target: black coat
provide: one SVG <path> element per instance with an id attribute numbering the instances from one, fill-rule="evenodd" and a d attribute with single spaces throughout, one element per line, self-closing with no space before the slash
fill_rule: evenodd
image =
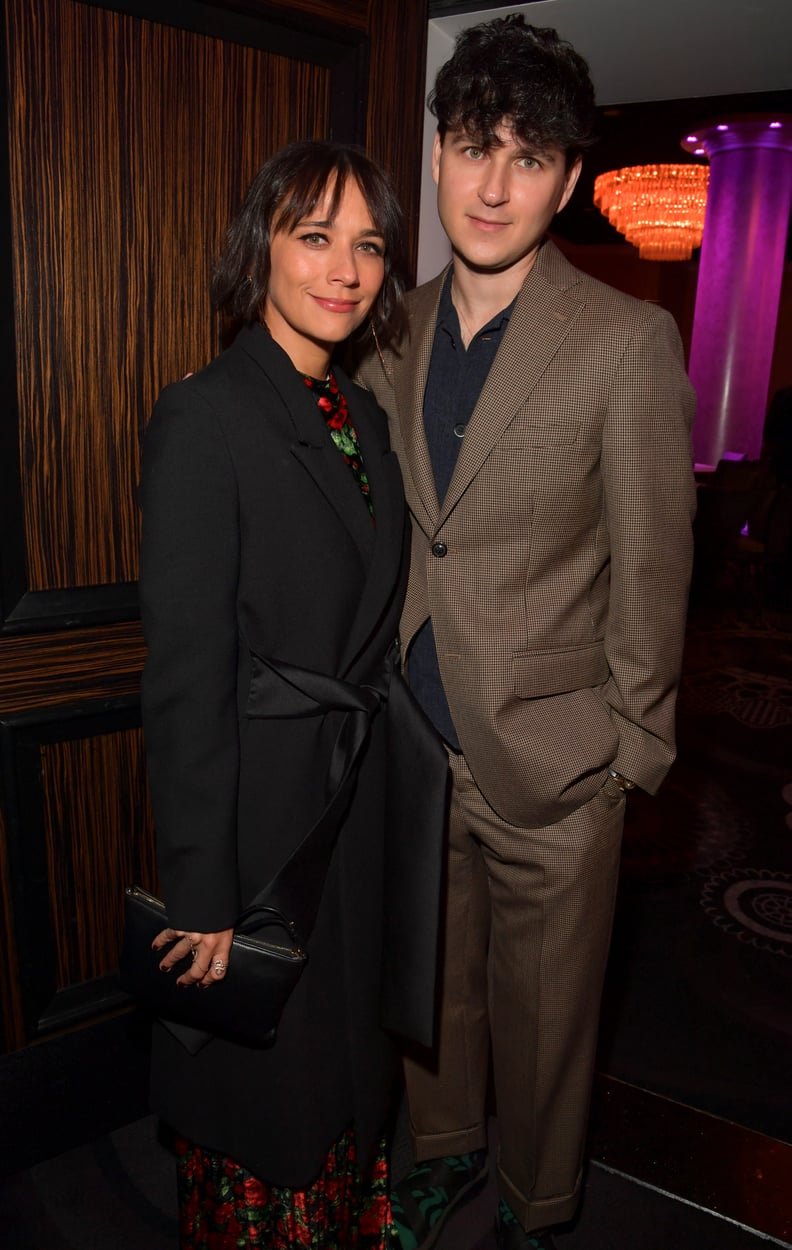
<path id="1" fill-rule="evenodd" d="M 148 654 L 143 683 L 144 724 L 162 891 L 175 928 L 211 932 L 232 926 L 241 908 L 271 879 L 324 808 L 327 767 L 340 713 L 281 721 L 249 715 L 257 655 L 360 683 L 379 670 L 396 633 L 405 585 L 404 508 L 398 465 L 388 446 L 385 418 L 372 399 L 335 370 L 358 434 L 376 515 L 375 526 L 348 465 L 333 445 L 315 400 L 286 355 L 260 326 L 243 329 L 232 346 L 202 371 L 162 392 L 145 437 L 141 491 L 143 518 L 141 601 Z M 383 938 L 386 791 L 390 758 L 386 717 L 377 715 L 369 732 L 355 791 L 334 851 L 305 972 L 285 1011 L 274 1047 L 257 1051 L 216 1039 L 193 1057 L 160 1025 L 155 1030 L 152 1083 L 154 1108 L 188 1139 L 229 1155 L 267 1181 L 299 1187 L 312 1181 L 333 1139 L 354 1120 L 363 1151 L 369 1149 L 382 1125 L 394 1069 L 393 1045 L 379 1023 Z M 437 911 L 431 869 L 439 859 L 439 829 L 428 850 L 430 886 L 418 903 L 424 965 L 432 970 Z M 411 986 L 397 966 L 403 1002 Z"/>

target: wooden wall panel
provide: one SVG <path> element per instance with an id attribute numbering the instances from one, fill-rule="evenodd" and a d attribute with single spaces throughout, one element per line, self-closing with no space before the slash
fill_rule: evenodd
<path id="1" fill-rule="evenodd" d="M 61 712 L 31 711 L 0 720 L 4 767 L 5 848 L 8 867 L 6 892 L 9 949 L 17 955 L 3 1002 L 6 1047 L 11 1049 L 60 1028 L 88 1019 L 124 1001 L 117 979 L 124 887 L 134 880 L 156 890 L 152 820 L 148 800 L 137 698 L 89 701 L 66 716 Z"/>
<path id="2" fill-rule="evenodd" d="M 145 653 L 141 627 L 137 624 L 116 624 L 102 627 L 29 636 L 25 635 L 3 639 L 0 645 L 0 716 L 38 708 L 65 709 L 87 700 L 137 694 Z"/>
<path id="3" fill-rule="evenodd" d="M 371 0 L 370 9 L 372 27 L 369 95 L 366 145 L 371 155 L 390 170 L 402 204 L 406 228 L 406 248 L 412 283 L 415 277 L 420 209 L 420 181 L 422 150 L 424 90 L 426 70 L 427 10 L 422 0 L 403 0 L 399 3 L 382 0 Z"/>
<path id="4" fill-rule="evenodd" d="M 55 951 L 55 990 L 112 974 L 118 966 L 122 916 L 121 903 L 124 887 L 135 882 L 156 893 L 156 875 L 152 846 L 152 822 L 147 800 L 141 729 L 42 745 L 41 768 L 48 878 Z"/>
<path id="5" fill-rule="evenodd" d="M 326 133 L 330 78 L 327 69 L 66 0 L 38 4 L 33 22 L 29 0 L 8 0 L 9 77 L 13 84 L 9 122 L 17 353 L 24 367 L 18 371 L 25 533 L 30 589 L 36 590 L 135 580 L 139 522 L 134 501 L 139 432 L 162 385 L 205 363 L 218 348 L 206 293 L 209 270 L 226 223 L 265 154 L 294 136 Z"/>
<path id="6" fill-rule="evenodd" d="M 2 908 L 0 915 L 0 1048 L 5 1040 L 5 1049 L 11 1049 L 16 1045 L 21 1045 L 24 1038 L 24 1025 L 18 973 L 16 942 L 13 924 L 14 913 L 11 895 L 11 877 L 3 805 L 0 805 L 0 904 Z M 7 786 L 1 785 L 0 796 L 4 795 Z"/>

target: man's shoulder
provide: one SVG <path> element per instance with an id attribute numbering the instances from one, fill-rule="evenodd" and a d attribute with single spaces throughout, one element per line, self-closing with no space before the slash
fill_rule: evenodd
<path id="1" fill-rule="evenodd" d="M 439 302 L 444 282 L 448 273 L 448 265 L 441 272 L 431 279 L 410 290 L 405 296 L 408 315 L 411 321 L 421 317 L 431 315 Z"/>
<path id="2" fill-rule="evenodd" d="M 649 321 L 670 319 L 670 314 L 655 304 L 627 293 L 596 278 L 577 267 L 552 240 L 546 240 L 537 259 L 536 270 L 537 276 L 552 287 L 565 292 L 572 298 L 587 306 L 597 316 L 606 316 L 609 321 L 618 321 L 630 325 L 644 324 Z"/>

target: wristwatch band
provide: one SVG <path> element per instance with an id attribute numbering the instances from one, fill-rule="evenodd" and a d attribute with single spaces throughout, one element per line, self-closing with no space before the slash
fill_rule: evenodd
<path id="1" fill-rule="evenodd" d="M 635 788 L 636 783 L 615 770 L 613 767 L 608 769 L 608 776 L 615 782 L 619 789 L 626 793 Z"/>

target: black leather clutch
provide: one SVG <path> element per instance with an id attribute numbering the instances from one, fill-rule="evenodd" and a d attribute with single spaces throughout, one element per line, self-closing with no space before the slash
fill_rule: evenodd
<path id="1" fill-rule="evenodd" d="M 301 946 L 293 927 L 275 907 L 254 903 L 237 920 L 226 977 L 207 989 L 178 987 L 176 981 L 189 959 L 166 975 L 158 968 L 164 952 L 152 950 L 152 941 L 169 923 L 163 903 L 136 885 L 125 891 L 125 924 L 120 969 L 122 987 L 158 1016 L 193 1054 L 216 1035 L 251 1046 L 263 1046 L 273 1043 L 281 1013 L 307 962 L 307 953 Z"/>
<path id="2" fill-rule="evenodd" d="M 307 962 L 305 946 L 313 930 L 332 853 L 357 776 L 358 763 L 373 718 L 383 704 L 397 652 L 395 645 L 381 669 L 371 680 L 378 684 L 353 685 L 336 678 L 255 654 L 253 689 L 255 697 L 246 714 L 252 717 L 300 718 L 336 710 L 343 714 L 328 769 L 328 798 L 324 810 L 296 847 L 273 881 L 263 888 L 236 922 L 228 969 L 224 978 L 207 989 L 177 987 L 180 968 L 164 975 L 159 969 L 162 953 L 151 949 L 153 938 L 169 924 L 163 903 L 135 885 L 126 890 L 124 939 L 120 966 L 122 986 L 151 1009 L 193 1054 L 215 1036 L 260 1047 L 273 1043 L 281 1013 Z"/>

